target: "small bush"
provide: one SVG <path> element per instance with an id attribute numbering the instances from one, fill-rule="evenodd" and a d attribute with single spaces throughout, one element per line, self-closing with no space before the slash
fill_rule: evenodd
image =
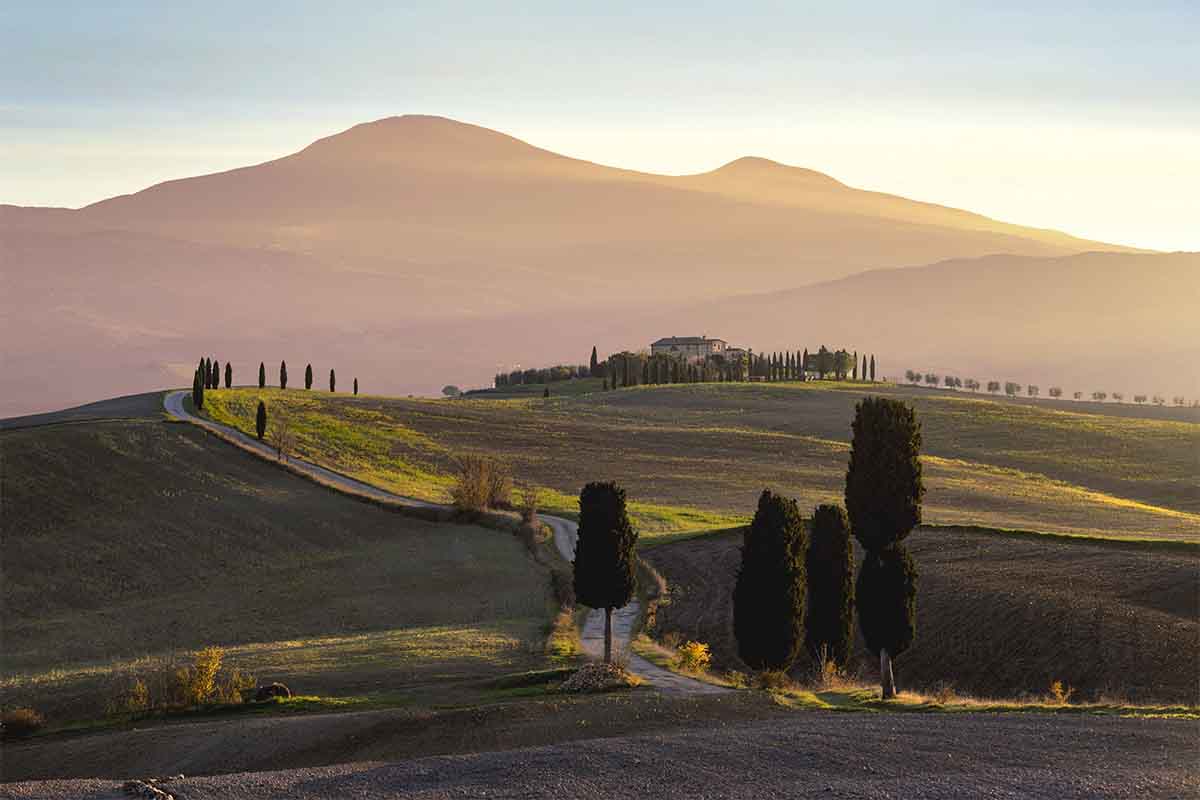
<path id="1" fill-rule="evenodd" d="M 813 659 L 813 672 L 812 679 L 815 686 L 825 690 L 840 688 L 846 684 L 847 677 L 844 669 L 833 656 L 830 649 L 827 645 L 822 645 Z"/>
<path id="2" fill-rule="evenodd" d="M 209 704 L 242 703 L 245 694 L 256 686 L 253 676 L 243 674 L 239 669 L 223 669 L 224 651 L 221 647 L 208 647 L 196 652 L 190 664 L 182 665 L 172 659 L 156 659 L 146 662 L 142 669 L 120 676 L 115 683 L 107 703 L 107 710 L 110 715 L 136 714 L 145 712 L 187 708 Z"/>
<path id="3" fill-rule="evenodd" d="M 6 710 L 0 717 L 0 733 L 5 740 L 30 736 L 42 728 L 45 723 L 43 716 L 32 708 L 24 707 L 19 707 Z"/>
<path id="4" fill-rule="evenodd" d="M 750 679 L 744 672 L 736 670 L 731 670 L 725 673 L 724 677 L 726 681 L 731 687 L 739 689 L 747 688 L 750 684 Z"/>
<path id="5" fill-rule="evenodd" d="M 1069 703 L 1071 698 L 1075 692 L 1073 688 L 1056 679 L 1051 682 L 1047 699 L 1051 703 L 1057 705 L 1065 705 Z"/>
<path id="6" fill-rule="evenodd" d="M 708 644 L 694 641 L 688 641 L 677 649 L 676 667 L 685 671 L 702 672 L 707 670 L 711 663 L 711 652 Z"/>
<path id="7" fill-rule="evenodd" d="M 458 458 L 458 474 L 456 482 L 451 491 L 453 503 L 458 510 L 479 512 L 492 508 L 510 507 L 513 487 L 511 469 L 507 464 L 492 458 L 473 455 L 465 455 Z"/>
<path id="8" fill-rule="evenodd" d="M 785 670 L 762 670 L 757 675 L 757 683 L 760 688 L 770 691 L 779 691 L 789 689 L 794 687 L 794 683 Z"/>
<path id="9" fill-rule="evenodd" d="M 539 507 L 539 494 L 536 488 L 527 486 L 522 488 L 519 494 L 519 507 L 518 507 L 523 525 L 536 526 Z"/>

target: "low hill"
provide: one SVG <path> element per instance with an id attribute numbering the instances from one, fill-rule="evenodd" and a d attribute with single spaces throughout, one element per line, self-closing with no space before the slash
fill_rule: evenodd
<path id="1" fill-rule="evenodd" d="M 854 404 L 867 393 L 894 396 L 913 403 L 923 424 L 927 522 L 1118 538 L 1200 540 L 1200 493 L 1194 479 L 1200 424 L 1153 416 L 1192 416 L 1191 409 L 1142 409 L 1143 417 L 1128 417 L 878 384 L 811 382 L 786 384 L 692 384 L 497 401 L 470 398 L 446 401 L 341 396 L 320 392 L 244 389 L 208 393 L 205 408 L 215 418 L 251 433 L 260 396 L 275 413 L 290 415 L 297 427 L 297 448 L 306 458 L 383 485 L 402 494 L 445 500 L 455 455 L 466 452 L 497 455 L 511 462 L 518 480 L 548 489 L 546 501 L 569 513 L 584 482 L 617 478 L 628 488 L 644 541 L 745 520 L 764 485 L 800 497 L 803 506 L 841 500 Z"/>
<path id="2" fill-rule="evenodd" d="M 779 333 L 795 319 L 790 309 L 774 321 L 775 330 L 725 328 L 735 320 L 692 312 L 696 305 L 841 278 L 867 269 L 896 268 L 1001 252 L 1046 258 L 1093 250 L 1132 252 L 1126 248 L 990 220 L 977 214 L 853 188 L 816 172 L 749 157 L 697 176 L 662 176 L 607 167 L 554 154 L 494 131 L 437 117 L 405 116 L 358 125 L 277 160 L 226 172 L 171 181 L 80 209 L 0 208 L 0 247 L 5 251 L 5 313 L 0 320 L 7 361 L 0 379 L 0 415 L 36 412 L 85 401 L 100 393 L 120 394 L 188 383 L 191 363 L 204 351 L 235 362 L 244 376 L 261 361 L 317 361 L 369 380 L 373 388 L 391 393 L 436 393 L 446 382 L 484 383 L 497 363 L 574 361 L 597 343 L 604 349 L 636 348 L 664 334 L 664 311 L 682 323 L 764 348 L 753 336 Z M 793 325 L 795 343 L 825 332 Z M 1036 328 L 1055 338 L 1060 327 L 1042 320 Z M 1151 269 L 1144 272 L 1147 287 L 1163 286 Z"/>
<path id="3" fill-rule="evenodd" d="M 420 705 L 486 696 L 486 680 L 539 666 L 551 611 L 547 575 L 512 535 L 470 526 L 427 522 L 336 494 L 222 442 L 191 425 L 163 422 L 160 411 L 136 419 L 127 404 L 115 406 L 123 418 L 0 431 L 0 448 L 4 452 L 2 533 L 4 645 L 0 658 L 0 705 L 34 705 L 55 724 L 100 714 L 113 692 L 113 676 L 206 644 L 226 646 L 230 662 L 264 681 L 281 680 L 301 694 L 333 698 L 330 705 L 350 707 L 380 698 Z"/>
<path id="4" fill-rule="evenodd" d="M 1200 362 L 1200 288 L 1200 253 L 1144 254 L 1085 253 L 1047 258 L 1032 258 L 1009 254 L 947 261 L 908 269 L 878 270 L 793 290 L 728 298 L 665 317 L 668 330 L 710 330 L 766 350 L 829 344 L 878 354 L 883 376 L 902 377 L 906 368 L 969 377 L 1040 384 L 1043 394 L 1054 384 L 1090 396 L 1093 391 L 1156 394 L 1200 399 L 1200 372 L 1189 365 Z"/>

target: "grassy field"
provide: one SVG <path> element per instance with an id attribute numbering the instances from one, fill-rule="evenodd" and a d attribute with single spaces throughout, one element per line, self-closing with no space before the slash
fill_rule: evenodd
<path id="1" fill-rule="evenodd" d="M 491 453 L 510 460 L 518 480 L 544 488 L 549 507 L 570 513 L 578 489 L 590 479 L 616 479 L 626 486 L 645 545 L 745 521 L 764 485 L 798 497 L 805 506 L 841 499 L 853 406 L 868 390 L 860 384 L 822 382 L 801 384 L 713 384 L 639 388 L 520 399 L 495 399 L 486 394 L 450 401 L 356 397 L 314 392 L 247 389 L 209 392 L 205 410 L 214 418 L 250 432 L 260 396 L 276 414 L 288 413 L 298 433 L 297 451 L 306 458 L 412 496 L 446 501 L 456 453 Z M 1199 424 L 1188 420 L 1191 409 L 1119 408 L 1083 403 L 1078 410 L 876 384 L 869 391 L 912 401 L 923 421 L 926 480 L 925 522 L 1108 538 L 1200 541 Z"/>
<path id="2" fill-rule="evenodd" d="M 281 680 L 300 694 L 425 704 L 458 701 L 488 692 L 482 681 L 547 665 L 544 642 L 553 612 L 546 573 L 511 534 L 477 527 L 426 522 L 336 494 L 225 444 L 193 426 L 148 419 L 47 426 L 0 433 L 4 461 L 3 567 L 4 642 L 0 662 L 0 705 L 33 704 L 56 722 L 100 713 L 114 676 L 158 658 L 212 644 L 226 646 L 230 662 L 264 681 Z"/>

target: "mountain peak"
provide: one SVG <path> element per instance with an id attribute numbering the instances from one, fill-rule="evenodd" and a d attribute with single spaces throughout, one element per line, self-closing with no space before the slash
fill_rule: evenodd
<path id="1" fill-rule="evenodd" d="M 336 157 L 373 158 L 392 161 L 423 161 L 428 163 L 479 162 L 506 160 L 525 160 L 539 157 L 557 157 L 552 154 L 513 137 L 487 128 L 439 116 L 414 114 L 388 117 L 359 124 L 339 133 L 316 141 L 297 155 L 305 157 Z"/>
<path id="2" fill-rule="evenodd" d="M 767 158 L 755 156 L 742 156 L 706 174 L 715 177 L 750 178 L 760 179 L 765 178 L 804 182 L 829 186 L 842 186 L 840 182 L 828 175 L 810 169 L 788 165 Z"/>

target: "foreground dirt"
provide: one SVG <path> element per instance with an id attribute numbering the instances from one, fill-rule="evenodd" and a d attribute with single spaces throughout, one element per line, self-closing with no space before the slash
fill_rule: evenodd
<path id="1" fill-rule="evenodd" d="M 798 714 L 708 728 L 572 742 L 568 744 L 466 755 L 433 757 L 395 763 L 365 762 L 273 772 L 241 773 L 168 781 L 165 786 L 180 798 L 324 798 L 575 797 L 851 797 L 1130 798 L 1195 796 L 1200 789 L 1196 722 L 1059 716 L 840 714 L 831 712 Z M 118 798 L 120 784 L 110 780 L 64 780 L 1 786 L 0 797 L 45 800 Z"/>
<path id="2" fill-rule="evenodd" d="M 1062 680 L 1088 699 L 1108 694 L 1141 702 L 1200 703 L 1200 607 L 1200 557 L 1181 552 L 1138 550 L 1114 545 L 1007 536 L 963 531 L 921 529 L 907 540 L 919 570 L 917 642 L 895 664 L 901 687 L 936 689 L 941 683 L 984 697 L 1006 697 L 1044 693 L 1052 680 Z M 658 609 L 655 636 L 671 632 L 710 643 L 718 668 L 741 669 L 732 632 L 732 590 L 740 560 L 741 534 L 734 532 L 671 543 L 651 548 L 643 555 L 663 574 L 671 588 L 670 600 Z M 874 661 L 865 655 L 860 640 L 858 662 L 868 678 Z"/>

